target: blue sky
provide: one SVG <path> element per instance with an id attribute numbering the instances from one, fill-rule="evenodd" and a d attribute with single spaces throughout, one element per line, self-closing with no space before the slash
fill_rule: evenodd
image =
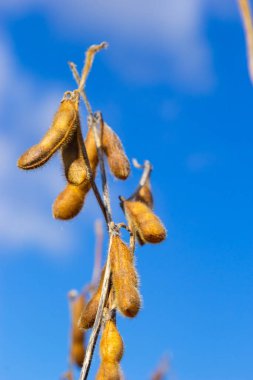
<path id="1" fill-rule="evenodd" d="M 93 225 L 100 212 L 91 193 L 88 198 L 84 210 L 76 220 L 66 223 L 53 220 L 51 213 L 52 202 L 64 186 L 63 172 L 57 155 L 46 167 L 26 174 L 16 168 L 16 160 L 21 153 L 40 138 L 49 126 L 64 91 L 76 88 L 66 62 L 71 59 L 81 68 L 85 49 L 91 44 L 107 40 L 111 47 L 97 56 L 86 87 L 93 109 L 102 109 L 106 121 L 120 134 L 129 158 L 149 159 L 154 167 L 152 178 L 156 212 L 168 228 L 168 240 L 161 245 L 138 248 L 136 253 L 144 308 L 135 320 L 119 318 L 119 327 L 125 342 L 125 354 L 122 365 L 127 380 L 147 379 L 164 353 L 170 355 L 171 371 L 168 378 L 175 380 L 252 380 L 253 332 L 252 318 L 253 308 L 252 168 L 253 164 L 252 89 L 247 70 L 245 42 L 236 2 L 212 0 L 162 0 L 158 3 L 147 1 L 57 1 L 11 0 L 0 3 L 0 176 L 1 180 L 0 215 L 0 377 L 4 380 L 20 378 L 43 380 L 57 379 L 66 367 L 69 318 L 66 294 L 72 288 L 80 289 L 90 278 L 93 262 L 94 240 Z M 130 195 L 141 174 L 134 168 L 127 183 L 110 179 L 113 213 L 117 221 L 124 220 L 117 199 L 118 195 Z M 97 352 L 90 378 L 94 378 L 98 357 Z M 82 115 L 85 127 L 85 111 Z"/>

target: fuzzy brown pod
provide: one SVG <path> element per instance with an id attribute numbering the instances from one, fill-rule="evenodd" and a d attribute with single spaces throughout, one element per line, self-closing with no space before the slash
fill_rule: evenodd
<path id="1" fill-rule="evenodd" d="M 85 198 L 89 191 L 91 187 L 90 183 L 86 183 L 81 185 L 77 186 L 71 184 L 67 184 L 65 188 L 58 196 L 53 204 L 52 211 L 54 218 L 62 220 L 69 220 L 73 218 L 78 215 L 82 208 L 84 204 Z"/>
<path id="2" fill-rule="evenodd" d="M 83 344 L 81 343 L 76 343 L 72 344 L 70 352 L 71 362 L 76 364 L 77 366 L 82 367 L 83 362 L 85 354 L 85 350 Z"/>
<path id="3" fill-rule="evenodd" d="M 130 164 L 128 159 L 126 155 L 122 144 L 117 134 L 105 123 L 103 123 L 103 127 L 101 132 L 102 134 L 102 147 L 107 157 L 109 167 L 112 173 L 116 178 L 124 180 L 129 176 L 130 172 Z"/>
<path id="4" fill-rule="evenodd" d="M 112 363 L 110 362 L 101 362 L 99 369 L 96 376 L 96 380 L 120 380 L 122 379 L 120 366 L 119 365 L 117 362 Z"/>
<path id="5" fill-rule="evenodd" d="M 119 363 L 122 358 L 124 350 L 124 346 L 123 341 L 114 321 L 113 320 L 110 320 L 106 321 L 105 326 L 103 330 L 101 339 L 100 344 L 100 351 L 101 361 L 115 363 L 113 362 L 117 362 Z"/>
<path id="6" fill-rule="evenodd" d="M 139 201 L 130 201 L 124 200 L 122 202 L 122 206 L 131 229 L 135 230 L 137 234 L 139 240 L 141 244 L 150 243 L 159 243 L 163 241 L 166 237 L 166 230 L 159 218 L 158 218 L 148 206 L 143 203 Z"/>
<path id="7" fill-rule="evenodd" d="M 96 168 L 98 163 L 98 156 L 96 144 L 93 132 L 91 128 L 89 128 L 85 139 L 85 145 L 87 152 L 88 156 L 92 171 L 95 171 Z"/>
<path id="8" fill-rule="evenodd" d="M 72 334 L 71 332 L 72 340 L 73 344 L 81 342 L 81 344 L 84 340 L 84 332 L 83 330 L 79 328 L 78 323 L 79 319 L 84 308 L 86 304 L 85 298 L 83 294 L 80 294 L 75 300 L 71 302 L 72 326 Z"/>
<path id="9" fill-rule="evenodd" d="M 102 290 L 104 275 L 105 269 L 103 269 L 101 273 L 100 281 L 97 289 L 90 300 L 85 307 L 82 312 L 78 324 L 79 327 L 86 330 L 87 329 L 92 328 L 95 321 L 97 311 L 101 294 Z"/>
<path id="10" fill-rule="evenodd" d="M 79 117 L 77 121 L 77 126 L 75 131 L 71 139 L 68 143 L 63 146 L 61 151 L 63 164 L 64 168 L 65 176 L 68 182 L 75 185 L 79 185 L 83 183 L 88 180 L 88 170 L 84 158 L 82 150 L 82 140 L 83 140 Z"/>
<path id="11" fill-rule="evenodd" d="M 51 126 L 39 143 L 33 146 L 24 153 L 19 159 L 17 163 L 19 168 L 27 170 L 34 169 L 45 164 L 58 149 L 64 145 L 67 141 L 71 139 L 76 127 L 76 121 L 78 117 L 78 113 L 79 97 L 73 93 L 71 93 L 71 98 L 64 97 L 60 105 L 58 110 L 55 115 Z"/>
<path id="12" fill-rule="evenodd" d="M 62 220 L 68 220 L 73 218 L 78 215 L 82 208 L 84 204 L 85 198 L 89 191 L 91 187 L 91 182 L 85 180 L 82 184 L 78 186 L 70 184 L 67 184 L 65 188 L 58 196 L 53 204 L 52 211 L 54 218 Z M 96 168 L 98 163 L 98 157 L 95 142 L 92 131 L 89 129 L 85 140 L 85 144 L 92 171 L 95 177 Z"/>
<path id="13" fill-rule="evenodd" d="M 136 271 L 134 266 L 133 255 L 128 246 L 123 242 L 119 236 L 113 236 L 112 243 L 110 251 L 110 255 L 112 271 L 112 280 L 113 286 L 115 293 L 116 302 L 118 310 L 125 316 L 132 318 L 136 316 L 141 306 L 141 298 L 138 289 L 138 279 Z"/>

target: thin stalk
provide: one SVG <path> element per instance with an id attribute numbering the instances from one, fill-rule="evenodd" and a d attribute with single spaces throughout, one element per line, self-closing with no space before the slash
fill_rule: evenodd
<path id="1" fill-rule="evenodd" d="M 92 128 L 97 149 L 99 161 L 102 182 L 104 205 L 103 211 L 107 224 L 109 235 L 109 245 L 107 254 L 107 258 L 101 295 L 94 324 L 86 351 L 84 361 L 80 375 L 79 380 L 85 380 L 87 379 L 96 343 L 103 318 L 103 313 L 109 293 L 110 289 L 111 266 L 110 261 L 110 251 L 113 235 L 116 233 L 114 224 L 112 220 L 110 200 L 104 161 L 104 157 L 101 142 L 101 133 L 103 130 L 103 119 L 101 113 L 98 112 L 94 114 L 92 113 L 90 104 L 84 91 L 84 87 L 87 76 L 91 68 L 94 57 L 94 52 L 95 52 L 107 46 L 107 44 L 103 43 L 98 50 L 93 50 L 93 55 L 87 53 L 92 51 L 91 47 L 86 54 L 86 59 L 81 78 L 80 77 L 74 63 L 69 65 L 78 86 L 78 91 L 83 99 L 89 114 L 88 119 L 88 125 Z M 100 126 L 100 137 L 97 130 L 98 122 Z M 86 151 L 86 157 L 88 157 Z"/>
<path id="2" fill-rule="evenodd" d="M 108 186 L 106 173 L 104 161 L 104 155 L 101 143 L 101 136 L 103 132 L 103 120 L 101 112 L 96 112 L 93 116 L 89 115 L 88 119 L 88 123 L 91 127 L 93 131 L 94 136 L 97 149 L 98 153 L 100 168 L 102 182 L 103 194 L 104 202 L 107 213 L 107 217 L 108 225 L 112 222 L 110 199 Z M 97 130 L 97 124 L 99 124 L 100 128 L 100 137 Z"/>
<path id="3" fill-rule="evenodd" d="M 68 62 L 68 64 L 75 80 L 78 85 L 80 82 L 80 77 L 77 70 L 76 65 L 74 62 Z M 84 87 L 80 92 L 81 95 L 85 104 L 87 110 L 89 114 L 92 114 L 92 109 L 90 103 L 88 99 Z"/>
<path id="4" fill-rule="evenodd" d="M 85 54 L 85 60 L 81 76 L 78 89 L 79 93 L 85 86 L 85 84 L 89 73 L 92 67 L 92 66 L 94 59 L 96 53 L 103 49 L 108 47 L 108 43 L 107 42 L 103 42 L 97 45 L 91 45 L 87 50 Z"/>
<path id="5" fill-rule="evenodd" d="M 96 184 L 95 181 L 94 177 L 90 164 L 87 152 L 83 139 L 80 139 L 81 146 L 82 152 L 85 161 L 86 167 L 87 165 L 89 179 L 94 193 L 107 223 L 108 223 L 107 211 L 104 203 L 102 199 Z"/>
<path id="6" fill-rule="evenodd" d="M 95 255 L 93 271 L 91 283 L 92 287 L 96 287 L 98 283 L 100 274 L 101 272 L 102 250 L 103 242 L 103 233 L 102 222 L 99 218 L 95 223 L 95 232 L 96 240 Z"/>
<path id="7" fill-rule="evenodd" d="M 132 195 L 127 199 L 129 200 L 134 199 L 134 198 L 141 188 L 142 187 L 143 187 L 150 176 L 153 168 L 151 164 L 148 160 L 145 160 L 143 165 L 140 165 L 136 159 L 133 160 L 133 165 L 137 168 L 144 168 L 143 172 L 138 185 L 136 189 Z"/>
<path id="8" fill-rule="evenodd" d="M 238 0 L 241 16 L 245 33 L 245 36 L 247 48 L 247 53 L 248 69 L 251 81 L 253 82 L 253 28 L 252 15 L 250 5 L 250 1 L 248 0 Z"/>
<path id="9" fill-rule="evenodd" d="M 101 325 L 103 318 L 103 313 L 104 309 L 108 296 L 110 288 L 111 267 L 110 262 L 110 250 L 112 242 L 113 232 L 114 231 L 110 231 L 109 247 L 108 247 L 106 267 L 105 270 L 103 285 L 100 299 L 97 313 L 93 328 L 91 333 L 84 360 L 82 368 L 80 375 L 79 380 L 85 380 L 87 379 L 96 343 L 99 333 Z"/>

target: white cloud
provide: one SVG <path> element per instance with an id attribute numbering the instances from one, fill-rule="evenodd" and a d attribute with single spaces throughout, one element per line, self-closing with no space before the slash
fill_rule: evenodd
<path id="1" fill-rule="evenodd" d="M 44 249 L 54 251 L 68 247 L 72 234 L 61 231 L 59 224 L 52 219 L 50 202 L 64 184 L 59 172 L 59 165 L 48 165 L 46 171 L 41 170 L 37 173 L 27 173 L 19 171 L 16 166 L 17 157 L 22 153 L 20 149 L 26 150 L 29 145 L 35 143 L 49 124 L 53 113 L 52 107 L 56 107 L 62 93 L 62 89 L 56 88 L 52 85 L 48 90 L 49 95 L 38 90 L 41 86 L 19 70 L 15 62 L 9 41 L 3 38 L 3 33 L 0 42 L 0 51 L 1 55 L 0 66 L 1 79 L 0 102 L 0 122 L 1 126 L 0 141 L 0 180 L 1 184 L 0 197 L 0 238 L 2 247 L 1 252 L 7 252 L 10 248 L 34 246 Z"/>
<path id="2" fill-rule="evenodd" d="M 58 32 L 65 34 L 67 39 L 74 38 L 82 41 L 84 33 L 92 39 L 91 43 L 98 42 L 105 39 L 109 41 L 111 45 L 110 53 L 105 59 L 129 81 L 151 84 L 165 82 L 192 90 L 205 90 L 211 88 L 215 80 L 213 70 L 210 50 L 205 34 L 205 25 L 210 14 L 223 18 L 233 12 L 236 7 L 230 0 L 162 0 L 158 2 L 143 0 L 136 1 L 132 0 L 125 1 L 111 0 L 85 0 L 59 1 L 11 0 L 0 5 L 0 11 L 5 12 L 25 12 L 29 9 L 44 12 Z"/>

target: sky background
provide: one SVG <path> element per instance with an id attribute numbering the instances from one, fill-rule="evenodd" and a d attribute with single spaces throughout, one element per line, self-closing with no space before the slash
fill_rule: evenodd
<path id="1" fill-rule="evenodd" d="M 168 380 L 252 380 L 253 366 L 253 234 L 253 214 L 252 177 L 253 155 L 252 103 L 253 89 L 248 76 L 244 36 L 236 1 L 215 0 L 105 1 L 90 1 L 9 0 L 0 2 L 0 261 L 0 378 L 4 380 L 25 379 L 48 380 L 57 379 L 67 366 L 69 317 L 66 293 L 72 288 L 81 289 L 90 279 L 93 263 L 95 219 L 101 215 L 92 194 L 88 198 L 82 213 L 70 223 L 52 220 L 51 205 L 64 186 L 63 170 L 57 154 L 43 169 L 27 173 L 16 168 L 16 161 L 20 154 L 40 139 L 49 126 L 64 91 L 74 89 L 75 85 L 67 64 L 70 59 L 81 69 L 85 51 L 88 46 L 105 40 L 109 42 L 109 49 L 98 54 L 87 84 L 87 92 L 93 108 L 102 110 L 105 119 L 121 137 L 128 156 L 140 160 L 149 159 L 153 165 L 152 183 L 156 211 L 168 229 L 168 239 L 161 245 L 138 247 L 136 254 L 144 307 L 135 320 L 118 318 L 120 330 L 125 341 L 125 354 L 122 365 L 127 380 L 148 379 L 162 356 L 169 354 L 171 369 Z M 123 221 L 124 217 L 118 205 L 118 195 L 129 196 L 136 186 L 141 173 L 134 168 L 127 183 L 109 179 L 115 221 Z M 89 379 L 94 379 L 99 357 L 97 351 Z M 82 120 L 85 129 L 85 111 L 82 105 Z"/>

